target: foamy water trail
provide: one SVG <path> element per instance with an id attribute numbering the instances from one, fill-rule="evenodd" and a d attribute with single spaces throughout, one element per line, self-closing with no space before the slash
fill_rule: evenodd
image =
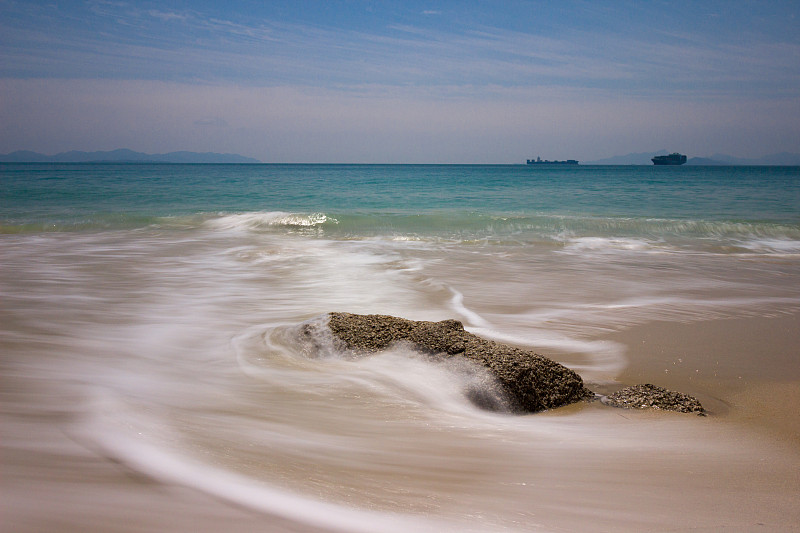
<path id="1" fill-rule="evenodd" d="M 147 435 L 163 430 L 158 424 L 148 421 L 109 398 L 97 397 L 91 408 L 92 417 L 83 428 L 100 453 L 142 474 L 167 484 L 176 484 L 200 491 L 230 503 L 270 515 L 282 517 L 296 524 L 311 526 L 327 531 L 358 532 L 456 531 L 469 526 L 463 525 L 457 529 L 445 522 L 386 512 L 376 512 L 328 503 L 303 496 L 284 489 L 196 461 L 188 457 L 185 451 L 177 452 L 169 450 L 169 446 L 163 442 L 149 441 Z"/>
<path id="2" fill-rule="evenodd" d="M 575 237 L 573 238 L 565 239 L 565 245 L 563 252 L 575 253 L 596 252 L 606 252 L 613 253 L 617 251 L 652 252 L 667 251 L 672 249 L 664 243 L 642 239 L 606 237 Z"/>
<path id="3" fill-rule="evenodd" d="M 750 250 L 753 254 L 767 255 L 777 257 L 792 257 L 800 254 L 800 240 L 785 238 L 763 238 L 754 237 L 754 238 L 742 241 L 738 244 L 743 248 Z"/>
<path id="4" fill-rule="evenodd" d="M 623 369 L 626 363 L 623 346 L 610 341 L 585 340 L 555 331 L 539 328 L 529 325 L 524 332 L 512 333 L 507 326 L 503 332 L 502 324 L 494 325 L 464 305 L 464 295 L 450 287 L 453 296 L 450 303 L 455 313 L 466 320 L 465 329 L 479 336 L 500 342 L 518 346 L 536 347 L 540 351 L 549 349 L 564 352 L 578 353 L 590 355 L 592 363 L 588 365 L 571 365 L 572 369 L 611 376 Z M 531 318 L 529 324 L 542 323 L 541 317 L 530 316 L 517 318 Z"/>
<path id="5" fill-rule="evenodd" d="M 477 313 L 471 310 L 464 305 L 464 295 L 451 287 L 448 289 L 453 293 L 453 297 L 451 301 L 451 306 L 458 315 L 465 318 L 470 326 L 482 328 L 487 328 L 491 325 L 486 320 Z"/>

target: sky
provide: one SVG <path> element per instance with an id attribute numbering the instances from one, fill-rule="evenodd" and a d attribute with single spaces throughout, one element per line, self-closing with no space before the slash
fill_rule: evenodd
<path id="1" fill-rule="evenodd" d="M 720 153 L 752 158 L 783 151 L 800 153 L 800 1 L 605 1 L 560 0 L 246 1 L 0 0 L 0 154 L 25 149 L 51 154 L 72 150 L 98 151 L 126 148 L 149 153 L 180 151 L 237 153 L 267 162 L 392 163 L 519 163 L 531 158 L 593 160 L 616 155 L 665 149 L 702 157 Z"/>

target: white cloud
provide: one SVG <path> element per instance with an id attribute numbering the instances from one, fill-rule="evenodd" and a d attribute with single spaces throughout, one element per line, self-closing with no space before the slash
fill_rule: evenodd
<path id="1" fill-rule="evenodd" d="M 174 12 L 166 12 L 155 10 L 149 10 L 148 13 L 151 17 L 159 19 L 163 21 L 170 21 L 174 20 L 185 21 L 188 19 L 188 15 Z"/>

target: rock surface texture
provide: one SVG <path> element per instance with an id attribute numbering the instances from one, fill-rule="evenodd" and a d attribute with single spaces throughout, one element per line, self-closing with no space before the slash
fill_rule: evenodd
<path id="1" fill-rule="evenodd" d="M 678 392 L 671 391 L 651 384 L 636 385 L 622 389 L 604 398 L 603 403 L 616 407 L 635 409 L 656 409 L 692 413 L 704 414 L 704 409 L 698 400 L 691 396 Z"/>
<path id="2" fill-rule="evenodd" d="M 439 322 L 414 321 L 386 315 L 360 315 L 345 313 L 330 313 L 328 324 L 329 329 L 349 350 L 368 353 L 382 350 L 397 342 L 409 342 L 417 349 L 435 356 L 447 358 L 462 357 L 489 369 L 514 403 L 517 410 L 527 412 L 536 412 L 594 398 L 595 394 L 586 388 L 581 377 L 574 371 L 539 354 L 481 338 L 464 330 L 463 325 L 458 320 L 446 320 Z"/>

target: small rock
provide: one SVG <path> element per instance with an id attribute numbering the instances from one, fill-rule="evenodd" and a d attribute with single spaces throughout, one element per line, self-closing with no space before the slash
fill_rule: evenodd
<path id="1" fill-rule="evenodd" d="M 628 387 L 620 390 L 604 398 L 603 403 L 616 407 L 634 409 L 654 409 L 676 411 L 686 413 L 697 413 L 704 416 L 705 410 L 697 399 L 686 394 L 669 390 L 650 384 L 642 384 Z"/>

